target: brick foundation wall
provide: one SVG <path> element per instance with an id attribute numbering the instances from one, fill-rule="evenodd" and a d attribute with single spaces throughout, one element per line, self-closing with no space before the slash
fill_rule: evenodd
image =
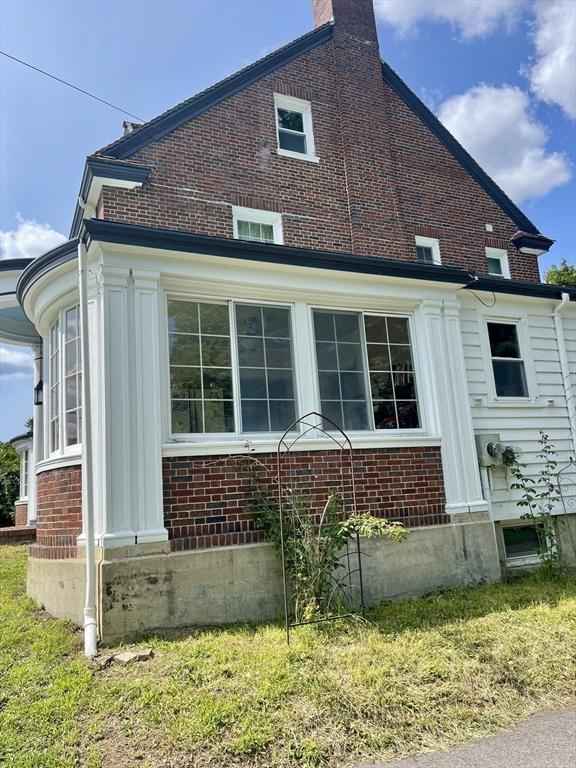
<path id="1" fill-rule="evenodd" d="M 26 527 L 28 520 L 28 506 L 27 502 L 16 502 L 15 507 L 15 526 L 20 527 Z"/>
<path id="2" fill-rule="evenodd" d="M 26 543 L 34 541 L 36 533 L 35 528 L 25 527 L 15 525 L 10 527 L 0 528 L 0 545 L 13 545 Z"/>
<path id="3" fill-rule="evenodd" d="M 57 559 L 72 558 L 76 556 L 76 540 L 82 529 L 82 517 L 81 502 L 82 490 L 80 465 L 43 472 L 37 475 L 37 514 L 36 543 L 30 547 L 30 555 L 36 558 Z"/>
<path id="4" fill-rule="evenodd" d="M 164 519 L 174 551 L 260 542 L 266 540 L 263 531 L 257 529 L 248 508 L 252 498 L 249 476 L 242 466 L 243 457 L 176 457 L 163 459 Z M 410 527 L 440 524 L 449 522 L 444 510 L 445 501 L 440 448 L 406 448 L 354 450 L 354 472 L 358 513 L 368 511 L 378 516 L 400 521 Z M 298 486 L 305 496 L 316 497 L 322 506 L 331 491 L 340 489 L 340 458 L 337 451 L 308 451 L 291 454 L 290 472 L 285 476 L 291 487 Z M 276 454 L 258 454 L 255 458 L 267 468 L 259 470 L 259 475 L 275 494 Z"/>
<path id="5" fill-rule="evenodd" d="M 365 40 L 364 24 L 354 25 L 349 3 L 347 29 L 338 29 L 338 13 L 332 40 L 308 52 L 129 157 L 152 168 L 150 179 L 141 189 L 130 191 L 104 186 L 97 214 L 107 220 L 233 238 L 232 204 L 281 212 L 285 245 L 416 261 L 414 235 L 438 237 L 444 265 L 473 269 L 486 275 L 485 245 L 492 244 L 508 249 L 512 279 L 539 280 L 537 258 L 521 253 L 508 242 L 518 228 L 382 79 L 377 41 Z M 278 155 L 273 92 L 299 96 L 311 101 L 317 163 Z M 494 225 L 488 242 L 485 223 Z"/>

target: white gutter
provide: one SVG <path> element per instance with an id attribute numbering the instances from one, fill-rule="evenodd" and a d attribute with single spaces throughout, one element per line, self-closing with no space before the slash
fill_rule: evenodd
<path id="1" fill-rule="evenodd" d="M 81 239 L 78 245 L 80 337 L 82 381 L 82 493 L 83 527 L 86 551 L 86 583 L 84 617 L 84 651 L 86 656 L 95 656 L 97 652 L 96 585 L 95 549 L 94 540 L 93 484 L 91 405 L 89 338 L 88 307 L 87 302 L 87 257 L 86 248 Z"/>
<path id="2" fill-rule="evenodd" d="M 561 313 L 563 309 L 570 300 L 570 295 L 564 291 L 561 295 L 561 301 L 553 311 L 553 315 L 560 361 L 561 371 L 570 428 L 571 440 L 571 451 L 572 455 L 576 460 L 576 394 L 570 373 L 568 362 L 564 332 L 562 321 Z"/>

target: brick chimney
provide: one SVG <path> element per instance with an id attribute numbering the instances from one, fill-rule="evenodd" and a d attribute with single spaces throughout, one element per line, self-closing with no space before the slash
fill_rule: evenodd
<path id="1" fill-rule="evenodd" d="M 348 194 L 352 247 L 353 253 L 361 255 L 397 256 L 404 248 L 395 183 L 395 170 L 391 161 L 388 136 L 389 120 L 382 72 L 373 4 L 373 0 L 312 0 L 315 23 L 318 27 L 332 20 L 334 27 L 332 43 L 334 52 L 335 84 L 339 106 L 340 124 Z"/>

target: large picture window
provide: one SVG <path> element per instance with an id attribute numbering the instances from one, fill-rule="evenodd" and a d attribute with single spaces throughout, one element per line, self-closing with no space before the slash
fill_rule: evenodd
<path id="1" fill-rule="evenodd" d="M 62 311 L 50 330 L 49 343 L 49 411 L 48 415 L 49 425 L 49 450 L 53 453 L 80 443 L 81 439 L 81 376 L 79 326 L 78 306 Z"/>
<path id="2" fill-rule="evenodd" d="M 391 429 L 414 429 L 420 426 L 414 369 L 408 318 L 355 313 L 314 310 L 314 324 L 321 411 L 344 430 Z"/>
<path id="3" fill-rule="evenodd" d="M 295 420 L 295 391 L 293 377 L 291 317 L 289 308 L 241 303 L 205 303 L 183 300 L 169 300 L 168 306 L 170 371 L 172 414 L 172 432 L 176 434 L 282 432 Z"/>

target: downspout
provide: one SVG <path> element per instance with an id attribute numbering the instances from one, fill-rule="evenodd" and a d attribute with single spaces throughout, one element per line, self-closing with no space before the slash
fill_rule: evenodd
<path id="1" fill-rule="evenodd" d="M 90 373 L 89 332 L 87 294 L 87 251 L 81 237 L 78 246 L 79 311 L 80 317 L 80 343 L 82 374 L 82 481 L 83 489 L 82 496 L 83 524 L 85 540 L 86 572 L 86 582 L 84 616 L 84 654 L 89 657 L 97 655 L 96 582 L 93 498 L 93 468 Z"/>
<path id="2" fill-rule="evenodd" d="M 561 295 L 561 301 L 556 307 L 553 312 L 553 316 L 558 347 L 561 371 L 570 428 L 572 457 L 576 458 L 576 395 L 571 378 L 569 367 L 563 326 L 562 321 L 561 313 L 563 309 L 570 300 L 570 295 L 564 291 Z"/>

